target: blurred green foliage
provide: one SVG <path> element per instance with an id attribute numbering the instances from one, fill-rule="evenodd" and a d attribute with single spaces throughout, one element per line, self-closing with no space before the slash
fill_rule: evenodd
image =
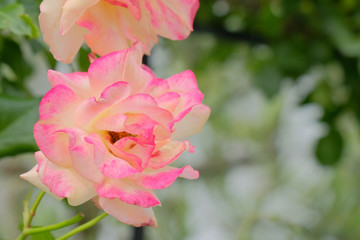
<path id="1" fill-rule="evenodd" d="M 32 130 L 35 123 L 38 119 L 39 115 L 38 113 L 39 99 L 33 98 L 26 98 L 8 97 L 0 95 L 0 158 L 9 155 L 15 155 L 23 152 L 32 151 L 36 151 L 38 148 L 34 140 Z"/>
<path id="2" fill-rule="evenodd" d="M 305 0 L 294 1 L 290 0 L 273 0 L 269 1 L 259 0 L 250 1 L 222 0 L 214 1 L 201 1 L 201 7 L 196 18 L 195 33 L 203 32 L 209 34 L 215 45 L 210 49 L 191 55 L 191 62 L 196 62 L 195 70 L 200 71 L 215 62 L 223 62 L 236 52 L 240 43 L 248 46 L 246 63 L 246 67 L 252 75 L 254 85 L 265 93 L 269 100 L 278 94 L 284 80 L 291 79 L 295 80 L 315 65 L 335 65 L 333 76 L 325 76 L 321 83 L 308 96 L 302 104 L 316 103 L 322 106 L 325 110 L 323 122 L 327 124 L 331 130 L 318 145 L 317 154 L 319 162 L 327 165 L 334 164 L 340 160 L 343 144 L 342 133 L 336 134 L 336 141 L 325 140 L 332 138 L 334 133 L 338 133 L 337 120 L 343 113 L 350 112 L 355 114 L 360 122 L 360 109 L 358 104 L 360 97 L 360 64 L 359 60 L 360 52 L 360 4 L 357 0 L 338 1 L 316 0 L 317 1 Z M 331 158 L 321 153 L 323 149 L 336 149 Z M 346 91 L 346 95 L 341 99 L 336 99 L 340 91 Z"/>
<path id="3" fill-rule="evenodd" d="M 24 13 L 25 10 L 23 5 L 19 4 L 11 4 L 4 7 L 0 8 L 0 30 L 7 31 L 19 36 L 26 36 L 30 37 L 35 38 L 39 36 L 39 31 L 36 25 L 28 15 Z"/>

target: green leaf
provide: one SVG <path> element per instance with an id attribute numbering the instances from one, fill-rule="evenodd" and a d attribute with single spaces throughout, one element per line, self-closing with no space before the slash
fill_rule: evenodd
<path id="1" fill-rule="evenodd" d="M 53 240 L 55 239 L 50 232 L 42 232 L 44 233 L 32 234 L 31 236 L 32 240 Z"/>
<path id="2" fill-rule="evenodd" d="M 323 137 L 318 143 L 317 147 L 316 148 L 316 153 L 317 159 L 321 164 L 326 165 L 334 165 L 339 162 L 343 149 L 344 143 L 343 139 L 340 134 L 335 128 L 331 128 L 327 136 Z"/>
<path id="3" fill-rule="evenodd" d="M 26 14 L 22 14 L 24 15 L 21 15 L 21 19 L 30 27 L 31 33 L 30 37 L 35 38 L 36 38 L 40 35 L 39 30 L 37 26 L 37 25 L 34 24 L 31 18 L 31 17 Z"/>
<path id="4" fill-rule="evenodd" d="M 88 56 L 89 55 L 91 51 L 90 49 L 85 47 L 81 47 L 79 51 L 77 62 L 78 62 L 79 70 L 82 71 L 88 71 L 89 66 L 90 64 Z"/>
<path id="5" fill-rule="evenodd" d="M 23 5 L 19 4 L 11 4 L 4 7 L 0 8 L 0 30 L 7 30 L 17 35 L 22 36 L 26 36 L 30 37 L 35 38 L 39 36 L 39 32 L 38 27 L 34 24 L 32 20 L 25 12 Z"/>
<path id="6" fill-rule="evenodd" d="M 32 99 L 18 98 L 0 95 L 0 157 L 11 155 L 15 155 L 23 152 L 32 151 L 36 151 L 38 148 L 33 137 L 33 127 L 35 123 L 39 118 L 38 111 L 39 99 Z"/>

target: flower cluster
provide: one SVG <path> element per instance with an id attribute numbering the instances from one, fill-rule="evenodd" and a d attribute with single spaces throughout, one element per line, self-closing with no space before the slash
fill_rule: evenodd
<path id="1" fill-rule="evenodd" d="M 35 155 L 37 165 L 21 177 L 58 199 L 66 198 L 71 206 L 79 205 L 91 199 L 102 209 L 124 223 L 136 226 L 156 226 L 156 220 L 151 207 L 161 205 L 153 190 L 169 187 L 178 177 L 197 179 L 200 174 L 189 165 L 179 168 L 169 166 L 185 151 L 193 152 L 194 148 L 186 138 L 200 132 L 210 113 L 210 109 L 202 103 L 203 95 L 198 88 L 194 74 L 188 70 L 165 79 L 157 78 L 151 69 L 141 63 L 143 55 L 156 43 L 157 34 L 171 38 L 180 39 L 186 37 L 191 29 L 193 17 L 198 7 L 198 1 L 191 0 L 166 2 L 161 0 L 70 0 L 56 1 L 44 0 L 41 7 L 40 21 L 45 40 L 49 41 L 55 57 L 62 60 L 71 61 L 79 46 L 76 42 L 70 43 L 72 38 L 83 37 L 93 50 L 104 55 L 92 62 L 87 72 L 78 72 L 66 74 L 50 70 L 47 75 L 52 88 L 43 98 L 39 106 L 40 118 L 34 127 L 34 137 L 40 149 Z M 77 29 L 82 26 L 88 28 L 89 34 Z M 142 40 L 133 44 L 134 40 Z M 112 51 L 120 48 L 125 50 Z"/>

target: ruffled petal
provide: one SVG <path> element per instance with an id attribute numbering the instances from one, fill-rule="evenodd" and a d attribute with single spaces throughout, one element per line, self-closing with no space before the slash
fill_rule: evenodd
<path id="1" fill-rule="evenodd" d="M 167 82 L 169 86 L 169 91 L 178 92 L 182 92 L 199 91 L 198 87 L 194 73 L 190 70 L 186 70 L 186 71 L 174 75 L 166 79 Z"/>
<path id="2" fill-rule="evenodd" d="M 39 109 L 40 117 L 40 122 L 43 123 L 49 122 L 50 123 L 56 123 L 60 124 L 64 126 L 69 126 L 73 125 L 74 120 L 74 114 L 76 107 L 80 104 L 81 100 L 71 89 L 63 85 L 57 85 L 47 92 L 43 98 L 40 103 Z"/>
<path id="3" fill-rule="evenodd" d="M 70 205 L 75 206 L 82 204 L 87 201 L 96 196 L 96 193 L 93 184 L 87 181 L 76 173 L 70 168 L 66 168 L 57 166 L 52 163 L 40 152 L 36 152 L 35 157 L 38 163 L 38 168 L 37 170 L 42 183 L 48 187 L 52 193 L 59 197 L 63 198 L 67 198 Z"/>
<path id="4" fill-rule="evenodd" d="M 182 119 L 185 115 L 189 113 L 192 107 L 196 105 L 201 104 L 203 97 L 203 95 L 199 89 L 197 85 L 196 78 L 193 72 L 189 70 L 180 73 L 172 76 L 165 80 L 168 84 L 169 88 L 167 92 L 157 98 L 161 99 L 156 101 L 161 101 L 164 97 L 175 93 L 179 94 L 178 102 L 175 107 L 173 103 L 171 110 L 176 122 Z"/>
<path id="5" fill-rule="evenodd" d="M 89 33 L 85 35 L 85 41 L 93 51 L 102 56 L 103 56 L 112 52 L 130 48 L 135 42 L 140 41 L 145 44 L 145 53 L 149 54 L 151 48 L 157 41 L 157 36 L 151 27 L 151 25 L 147 18 L 141 17 L 141 20 L 136 19 L 132 11 L 136 8 L 131 8 L 131 9 L 113 5 L 105 1 L 101 1 L 86 11 L 77 22 L 78 25 L 88 29 Z"/>
<path id="6" fill-rule="evenodd" d="M 179 98 L 181 97 L 178 93 L 172 92 L 168 92 L 156 98 L 156 101 L 159 106 L 160 107 L 170 112 L 174 112 L 177 107 L 179 103 Z"/>
<path id="7" fill-rule="evenodd" d="M 167 81 L 159 78 L 154 78 L 148 85 L 144 92 L 150 95 L 155 98 L 169 91 L 169 85 Z"/>
<path id="8" fill-rule="evenodd" d="M 61 34 L 60 25 L 60 21 L 62 13 L 62 8 L 66 1 L 67 0 L 44 0 L 40 6 L 39 22 L 42 34 L 45 42 L 50 46 L 50 50 L 54 56 L 56 60 L 66 63 L 71 63 L 76 55 L 84 40 L 84 36 L 88 31 L 88 30 L 79 26 L 75 25 L 70 28 L 64 35 Z"/>
<path id="9" fill-rule="evenodd" d="M 125 131 L 126 126 L 125 124 L 128 117 L 128 116 L 125 115 L 121 113 L 120 113 L 118 114 L 117 114 L 109 116 L 105 116 L 105 117 L 100 119 L 94 123 L 93 128 L 97 130 L 112 131 L 116 132 L 120 132 Z"/>
<path id="10" fill-rule="evenodd" d="M 173 183 L 179 176 L 184 178 L 191 179 L 189 180 L 197 179 L 199 176 L 199 172 L 195 170 L 189 165 L 186 166 L 182 168 L 176 168 L 167 166 L 163 168 L 155 170 L 151 169 L 147 169 L 141 173 L 140 177 L 139 175 L 139 180 L 141 183 L 145 188 L 154 189 L 163 189 L 168 187 L 173 184 Z"/>
<path id="11" fill-rule="evenodd" d="M 91 124 L 95 124 L 97 119 L 101 119 L 100 114 L 103 113 L 102 117 L 106 117 L 106 113 L 112 105 L 121 100 L 129 95 L 129 90 L 128 83 L 124 82 L 115 82 L 115 83 L 107 87 L 101 94 L 98 100 L 94 97 L 84 100 L 79 106 L 76 110 L 75 117 L 75 125 L 87 129 L 91 127 Z"/>
<path id="12" fill-rule="evenodd" d="M 58 132 L 61 128 L 61 126 L 54 124 L 42 124 L 38 122 L 34 125 L 34 137 L 38 146 L 44 155 L 52 162 L 57 165 L 67 167 L 71 166 L 71 157 L 68 150 L 69 140 L 68 136 L 64 133 Z"/>
<path id="13" fill-rule="evenodd" d="M 95 163 L 99 169 L 105 176 L 110 178 L 119 179 L 138 173 L 138 170 L 133 167 L 126 161 L 122 159 L 116 157 L 108 151 L 104 144 L 102 140 L 99 136 L 95 134 L 91 134 L 85 138 L 85 141 L 93 145 L 94 151 L 94 159 Z"/>
<path id="14" fill-rule="evenodd" d="M 99 197 L 99 204 L 102 209 L 109 214 L 113 216 L 118 220 L 126 224 L 132 225 L 136 227 L 145 226 L 150 226 L 157 227 L 157 222 L 153 212 L 152 208 L 145 208 L 125 203 L 118 199 L 109 199 Z"/>
<path id="15" fill-rule="evenodd" d="M 57 71 L 49 70 L 47 75 L 50 83 L 52 87 L 56 86 L 57 85 L 63 85 L 69 88 L 77 95 L 81 98 L 84 99 L 91 97 L 91 93 L 88 75 L 88 73 L 84 72 L 77 72 L 69 74 L 65 74 Z"/>
<path id="16" fill-rule="evenodd" d="M 99 197 L 107 198 L 112 199 L 117 198 L 126 203 L 146 208 L 158 205 L 160 205 L 160 203 L 153 191 L 149 189 L 144 188 L 131 181 L 124 179 L 119 180 L 115 179 L 105 179 L 104 183 L 95 185 L 97 193 L 98 193 Z"/>
<path id="17" fill-rule="evenodd" d="M 174 116 L 175 119 L 173 120 L 176 122 L 180 121 L 183 117 L 187 115 L 195 105 L 201 104 L 202 100 L 204 95 L 199 91 L 191 91 L 193 92 L 189 92 L 183 93 L 180 99 L 180 102 L 172 112 Z"/>
<path id="18" fill-rule="evenodd" d="M 113 5 L 121 6 L 129 9 L 133 16 L 138 20 L 142 19 L 141 18 L 141 12 L 140 5 L 138 0 L 104 0 L 107 2 Z"/>
<path id="19" fill-rule="evenodd" d="M 137 135 L 137 139 L 142 143 L 147 144 L 154 144 L 155 137 L 154 134 L 154 128 L 159 124 L 154 120 L 152 119 L 148 116 L 144 114 L 128 114 L 127 117 L 126 122 L 125 131 L 135 135 Z"/>
<path id="20" fill-rule="evenodd" d="M 93 90 L 94 95 L 97 96 L 108 86 L 116 82 L 121 81 L 128 82 L 132 93 L 137 92 L 144 88 L 150 82 L 153 77 L 149 72 L 143 69 L 141 64 L 143 53 L 142 49 L 142 45 L 140 43 L 134 45 L 131 49 L 127 49 L 122 51 L 116 52 L 111 53 L 105 56 L 98 59 L 90 65 L 89 69 L 89 73 L 90 83 Z"/>
<path id="21" fill-rule="evenodd" d="M 98 183 L 103 182 L 104 176 L 101 172 L 97 167 L 94 160 L 94 149 L 93 145 L 86 142 L 85 138 L 88 134 L 84 131 L 80 129 L 76 128 L 67 128 L 57 131 L 67 134 L 69 139 L 69 143 L 68 150 L 72 160 L 71 164 L 73 169 L 81 176 L 87 180 L 91 182 Z"/>
<path id="22" fill-rule="evenodd" d="M 146 144 L 142 143 L 139 139 L 131 137 L 127 137 L 119 140 L 116 143 L 112 144 L 108 143 L 107 145 L 110 150 L 117 156 L 127 161 L 137 168 L 138 169 L 144 169 L 147 165 L 154 149 L 154 145 Z"/>
<path id="23" fill-rule="evenodd" d="M 162 168 L 174 161 L 180 156 L 183 151 L 188 150 L 189 152 L 193 152 L 194 150 L 193 146 L 192 146 L 187 140 L 183 142 L 177 141 L 171 141 L 157 149 L 154 152 L 148 164 L 148 168 L 149 167 L 156 169 Z"/>
<path id="24" fill-rule="evenodd" d="M 25 173 L 20 175 L 20 178 L 29 182 L 41 190 L 49 194 L 59 201 L 63 199 L 59 197 L 52 193 L 48 187 L 42 183 L 40 179 L 37 171 L 38 167 L 38 165 L 35 165 L 31 170 Z"/>
<path id="25" fill-rule="evenodd" d="M 112 112 L 117 113 L 140 114 L 144 114 L 148 116 L 160 124 L 169 129 L 173 126 L 173 118 L 171 113 L 165 110 L 158 107 L 156 101 L 150 95 L 144 94 L 134 94 L 125 99 L 117 104 L 112 108 Z"/>
<path id="26" fill-rule="evenodd" d="M 66 1 L 62 8 L 62 13 L 60 23 L 60 30 L 62 35 L 66 34 L 69 30 L 84 13 L 88 8 L 94 5 L 100 1 L 101 0 L 85 0 L 87 1 L 79 0 L 66 0 Z"/>
<path id="27" fill-rule="evenodd" d="M 187 138 L 193 135 L 200 133 L 202 129 L 210 114 L 210 109 L 209 107 L 202 104 L 201 104 L 194 106 L 188 114 L 178 122 L 175 123 L 174 128 L 175 129 L 172 135 L 172 139 L 177 140 L 182 140 Z"/>
<path id="28" fill-rule="evenodd" d="M 193 22 L 195 14 L 199 7 L 199 0 L 185 0 L 187 1 L 179 0 L 170 1 L 156 0 L 144 0 L 145 6 L 151 15 L 151 23 L 153 28 L 156 29 L 157 33 L 162 36 L 174 40 L 181 40 L 187 37 L 193 29 Z"/>

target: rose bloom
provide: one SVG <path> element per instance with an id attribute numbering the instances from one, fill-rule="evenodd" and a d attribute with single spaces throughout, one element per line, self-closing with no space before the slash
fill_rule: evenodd
<path id="1" fill-rule="evenodd" d="M 196 13 L 199 7 L 199 0 L 43 0 L 40 8 L 41 12 L 39 18 L 40 27 L 43 35 L 44 41 L 50 46 L 50 50 L 56 59 L 65 63 L 71 63 L 84 40 L 94 53 L 102 56 L 115 51 L 126 49 L 131 47 L 134 42 L 139 41 L 143 43 L 146 47 L 145 52 L 149 53 L 152 47 L 158 40 L 157 35 L 174 40 L 180 40 L 186 38 L 193 29 L 193 21 Z"/>
<path id="2" fill-rule="evenodd" d="M 194 74 L 190 71 L 185 71 L 164 80 L 156 77 L 149 68 L 141 64 L 142 56 L 140 46 L 136 44 L 133 48 L 109 54 L 94 61 L 89 67 L 89 71 L 66 74 L 49 70 L 48 75 L 52 88 L 43 98 L 39 106 L 40 118 L 34 127 L 34 136 L 40 150 L 34 154 L 38 165 L 20 177 L 59 199 L 66 197 L 70 205 L 76 206 L 93 199 L 99 207 L 122 222 L 136 226 L 148 225 L 156 226 L 156 220 L 151 207 L 161 205 L 153 190 L 167 188 L 179 177 L 190 179 L 197 179 L 200 174 L 189 165 L 179 168 L 169 166 L 185 150 L 193 152 L 193 147 L 186 138 L 200 132 L 210 113 L 210 109 L 202 103 L 203 94 L 199 91 Z"/>

